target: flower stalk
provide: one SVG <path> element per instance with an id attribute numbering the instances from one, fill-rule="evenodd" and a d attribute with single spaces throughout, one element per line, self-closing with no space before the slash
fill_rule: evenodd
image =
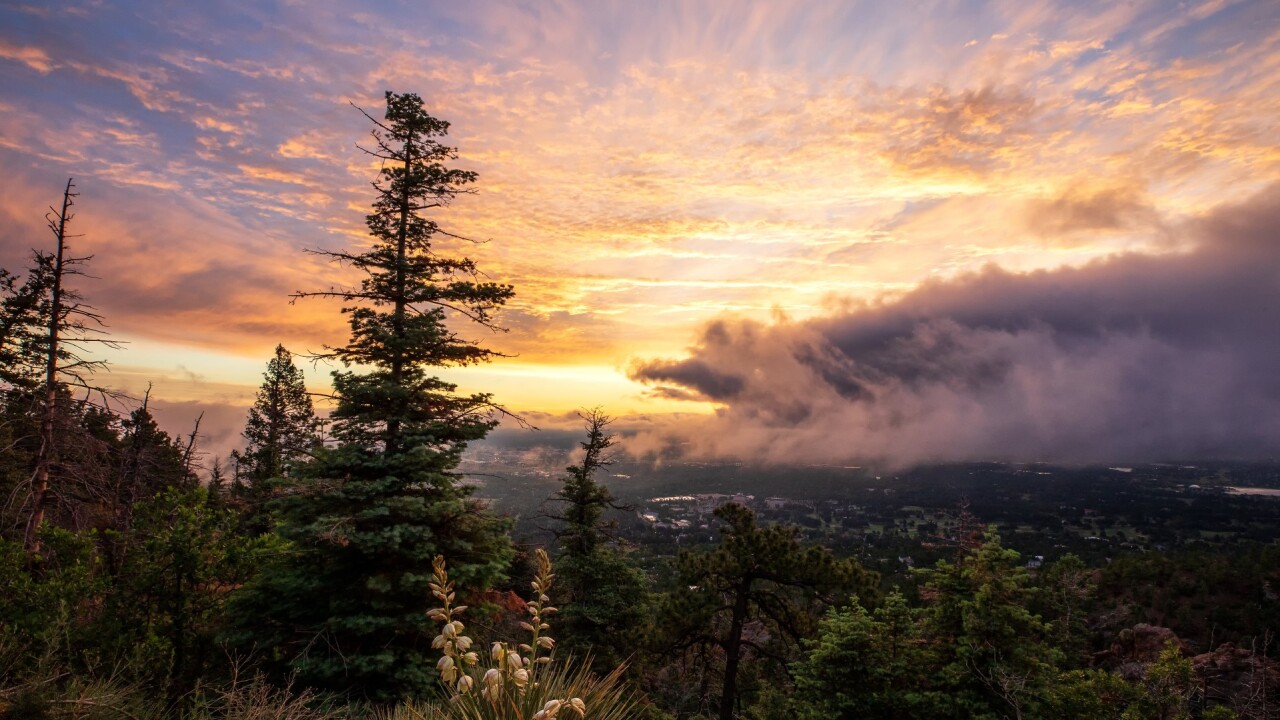
<path id="1" fill-rule="evenodd" d="M 536 552 L 538 571 L 532 583 L 534 597 L 528 604 L 529 620 L 520 622 L 520 626 L 531 634 L 530 641 L 516 646 L 500 641 L 493 642 L 488 653 L 490 666 L 479 674 L 479 653 L 470 650 L 473 641 L 462 633 L 465 625 L 456 617 L 466 610 L 466 605 L 453 605 L 456 595 L 453 583 L 449 580 L 443 556 L 435 557 L 430 589 L 442 606 L 429 610 L 428 617 L 442 624 L 441 629 L 431 645 L 442 652 L 436 668 L 453 701 L 459 700 L 478 685 L 480 696 L 496 710 L 501 706 L 511 708 L 525 706 L 521 701 L 530 690 L 538 689 L 537 669 L 550 663 L 555 641 L 547 632 L 551 627 L 546 618 L 556 612 L 548 594 L 555 577 L 549 557 L 543 549 Z M 527 720 L 553 720 L 564 717 L 566 711 L 582 719 L 586 713 L 586 704 L 580 697 L 549 698 Z"/>
<path id="2" fill-rule="evenodd" d="M 477 653 L 469 650 L 473 642 L 470 637 L 463 635 L 464 624 L 455 618 L 468 608 L 464 605 L 453 606 L 455 595 L 453 583 L 449 580 L 443 556 L 436 555 L 433 564 L 433 576 L 429 586 L 434 596 L 442 602 L 443 607 L 428 610 L 428 617 L 443 623 L 440 634 L 433 639 L 432 647 L 441 650 L 442 656 L 436 665 L 442 682 L 461 695 L 469 693 L 475 682 L 465 668 L 477 665 L 479 660 Z"/>

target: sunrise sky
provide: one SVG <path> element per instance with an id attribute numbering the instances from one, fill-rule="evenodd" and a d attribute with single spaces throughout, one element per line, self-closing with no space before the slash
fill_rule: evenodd
<path id="1" fill-rule="evenodd" d="M 512 283 L 518 292 L 490 346 L 518 357 L 447 375 L 543 422 L 597 404 L 638 428 L 637 453 L 678 446 L 701 456 L 769 460 L 1041 458 L 1060 460 L 1269 455 L 1280 437 L 1280 189 L 1280 4 L 1273 1 L 699 2 L 336 2 L 10 2 L 0 3 L 0 266 L 22 269 L 29 247 L 47 245 L 42 216 L 70 175 L 79 185 L 76 250 L 95 255 L 84 291 L 127 347 L 111 354 L 111 383 L 137 393 L 149 380 L 171 430 L 180 432 L 202 408 L 211 449 L 230 449 L 275 344 L 300 353 L 345 340 L 346 327 L 334 304 L 288 297 L 352 277 L 301 250 L 361 246 L 375 167 L 355 146 L 370 128 L 352 103 L 377 114 L 385 90 L 420 93 L 432 114 L 450 121 L 461 167 L 479 172 L 478 191 L 439 216 L 448 230 L 489 242 L 465 248 L 495 280 Z M 306 367 L 310 381 L 323 386 L 329 369 Z"/>

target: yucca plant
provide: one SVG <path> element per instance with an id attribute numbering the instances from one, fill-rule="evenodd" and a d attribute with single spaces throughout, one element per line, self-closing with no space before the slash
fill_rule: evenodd
<path id="1" fill-rule="evenodd" d="M 554 640 L 549 634 L 549 617 L 557 611 L 549 603 L 548 592 L 555 578 L 546 552 L 537 550 L 538 573 L 532 583 L 534 597 L 527 607 L 531 617 L 520 626 L 531 634 L 528 643 L 493 642 L 483 663 L 459 617 L 466 609 L 466 605 L 454 605 L 455 593 L 442 556 L 435 559 L 431 590 L 442 606 L 431 610 L 428 615 L 442 626 L 432 645 L 443 653 L 437 666 L 449 700 L 431 705 L 402 704 L 383 720 L 579 720 L 626 720 L 636 715 L 637 697 L 621 682 L 622 666 L 602 677 L 591 674 L 589 662 L 553 661 Z"/>

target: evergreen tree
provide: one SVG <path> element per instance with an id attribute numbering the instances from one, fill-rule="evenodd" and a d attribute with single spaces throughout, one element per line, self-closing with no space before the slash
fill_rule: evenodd
<path id="1" fill-rule="evenodd" d="M 285 562 L 242 596 L 241 616 L 249 623 L 243 637 L 269 652 L 308 684 L 387 701 L 424 694 L 434 680 L 429 582 L 433 557 L 443 554 L 460 586 L 481 590 L 501 575 L 512 554 L 504 526 L 473 498 L 455 470 L 467 442 L 483 438 L 496 423 L 491 396 L 457 394 L 455 385 L 432 375 L 429 369 L 488 361 L 495 353 L 457 335 L 450 321 L 454 316 L 494 329 L 494 313 L 513 295 L 511 286 L 483 281 L 473 260 L 439 254 L 435 241 L 457 239 L 423 213 L 446 205 L 476 179 L 474 173 L 445 167 L 457 154 L 436 139 L 446 134 L 449 124 L 426 114 L 417 95 L 387 93 L 385 119 L 375 122 L 373 155 L 385 163 L 375 184 L 378 194 L 366 223 L 374 242 L 365 253 L 321 252 L 365 274 L 359 286 L 298 294 L 342 299 L 352 329 L 349 343 L 329 350 L 328 356 L 360 370 L 335 371 L 334 448 L 323 450 L 278 500 L 279 532 L 294 545 Z"/>
<path id="2" fill-rule="evenodd" d="M 998 535 L 991 529 L 980 547 L 970 550 L 955 563 L 940 561 L 935 569 L 920 571 L 927 581 L 921 595 L 933 600 L 928 615 L 928 634 L 939 654 L 940 667 L 939 678 L 956 704 L 952 717 L 1034 717 L 1045 684 L 1056 675 L 1062 654 L 1048 642 L 1051 628 L 1031 610 L 1035 594 L 1027 568 L 1019 562 L 1019 553 L 1003 547 Z"/>
<path id="3" fill-rule="evenodd" d="M 85 650 L 94 643 L 101 599 L 108 590 L 108 578 L 104 572 L 91 533 L 74 533 L 48 522 L 41 530 L 42 551 L 34 557 L 24 549 L 21 537 L 12 541 L 0 538 L 0 638 L 6 643 L 0 654 L 0 692 L 10 679 L 34 672 L 46 683 L 50 667 L 70 667 L 70 677 L 85 671 L 82 661 L 94 656 Z M 0 704 L 10 698 L 0 695 Z"/>
<path id="4" fill-rule="evenodd" d="M 848 608 L 832 609 L 820 625 L 817 639 L 805 643 L 807 651 L 795 669 L 798 716 L 808 720 L 889 720 L 907 717 L 937 717 L 939 708 L 946 705 L 944 695 L 929 687 L 931 657 L 922 637 L 916 611 L 909 607 L 901 594 L 895 591 L 887 596 L 882 606 L 871 614 L 855 599 Z"/>
<path id="5" fill-rule="evenodd" d="M 596 482 L 593 476 L 597 471 L 611 465 L 611 460 L 606 453 L 614 444 L 615 437 L 606 431 L 611 420 L 598 409 L 591 411 L 583 418 L 586 422 L 587 440 L 579 444 L 585 452 L 581 464 L 566 467 L 568 476 L 562 488 L 555 493 L 554 499 L 561 504 L 561 512 L 550 516 L 561 523 L 553 532 L 563 557 L 581 557 L 591 555 L 606 538 L 611 525 L 602 521 L 604 511 L 618 506 L 607 487 Z"/>
<path id="6" fill-rule="evenodd" d="M 243 451 L 233 451 L 232 457 L 236 465 L 236 480 L 251 487 L 269 479 L 289 476 L 296 463 L 311 455 L 319 442 L 320 421 L 315 415 L 311 399 L 307 392 L 302 371 L 294 365 L 291 353 L 281 345 L 277 345 L 274 358 L 269 361 L 253 407 L 249 411 L 243 435 L 248 444 Z"/>
<path id="7" fill-rule="evenodd" d="M 237 534 L 237 515 L 229 509 L 217 507 L 206 488 L 170 487 L 136 505 L 134 524 L 127 539 L 128 553 L 106 608 L 112 626 L 107 640 L 118 657 L 131 657 L 140 671 L 150 672 L 167 687 L 171 703 L 189 693 L 222 655 L 215 641 L 215 632 L 228 593 L 248 579 L 260 562 L 260 555 L 274 549 L 272 537 L 247 538 Z"/>
<path id="8" fill-rule="evenodd" d="M 20 390 L 31 391 L 37 386 L 40 369 L 40 355 L 38 348 L 44 334 L 45 324 L 41 316 L 41 305 L 52 284 L 51 266 L 45 254 L 37 252 L 30 272 L 23 278 L 0 267 L 0 329 L 0 388 L 8 395 Z"/>
<path id="9" fill-rule="evenodd" d="M 777 525 L 758 528 L 753 511 L 732 502 L 714 512 L 725 525 L 720 545 L 710 553 L 681 552 L 676 561 L 680 587 L 670 598 L 665 619 L 677 649 L 694 649 L 707 658 L 709 649 L 723 654 L 723 672 L 718 711 L 719 720 L 733 720 L 739 700 L 739 675 L 745 660 L 752 657 L 777 662 L 788 662 L 801 638 L 811 636 L 819 618 L 815 612 L 855 593 L 865 597 L 875 595 L 876 576 L 864 570 L 855 560 L 838 560 L 825 547 L 801 545 L 796 527 Z"/>
<path id="10" fill-rule="evenodd" d="M 121 572 L 129 549 L 129 541 L 134 523 L 134 515 L 141 503 L 170 488 L 189 490 L 198 486 L 199 480 L 186 460 L 185 447 L 160 428 L 149 408 L 150 394 L 148 389 L 140 406 L 132 411 L 128 418 L 119 419 L 119 437 L 109 438 L 116 432 L 114 427 L 103 427 L 116 460 L 109 472 L 108 486 L 102 494 L 111 517 L 110 526 L 114 532 L 107 539 L 107 561 L 112 574 Z"/>
<path id="11" fill-rule="evenodd" d="M 1052 644 L 1063 652 L 1064 665 L 1070 668 L 1085 667 L 1090 660 L 1089 645 L 1090 636 L 1086 611 L 1088 604 L 1096 590 L 1095 573 L 1075 554 L 1067 554 L 1042 569 L 1036 583 L 1038 589 L 1036 610 L 1050 624 Z"/>
<path id="12" fill-rule="evenodd" d="M 607 451 L 614 443 L 614 436 L 607 432 L 610 419 L 598 409 L 585 414 L 587 440 L 581 443 L 584 454 L 581 463 L 566 468 L 568 476 L 563 486 L 554 496 L 561 508 L 550 516 L 560 524 L 553 530 L 560 553 L 557 565 L 561 643 L 565 649 L 579 655 L 591 655 L 594 669 L 603 673 L 609 672 L 625 659 L 624 653 L 633 645 L 629 640 L 644 621 L 648 593 L 643 573 L 629 564 L 616 547 L 609 545 L 610 533 L 615 524 L 604 520 L 604 513 L 611 508 L 620 508 L 608 488 L 594 480 L 595 473 L 611 464 Z"/>

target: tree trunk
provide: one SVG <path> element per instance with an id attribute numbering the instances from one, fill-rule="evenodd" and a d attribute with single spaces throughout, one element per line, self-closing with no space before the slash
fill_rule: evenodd
<path id="1" fill-rule="evenodd" d="M 53 446 L 54 426 L 56 415 L 59 334 L 62 318 L 62 285 L 66 230 L 69 209 L 71 205 L 73 182 L 69 179 L 65 189 L 61 210 L 56 219 L 55 237 L 57 243 L 51 296 L 44 390 L 45 400 L 41 419 L 39 451 L 37 455 L 32 497 L 32 510 L 25 530 L 24 543 L 29 552 L 38 553 L 41 548 L 39 533 L 45 518 L 45 509 L 49 493 L 50 466 L 54 457 Z"/>
<path id="2" fill-rule="evenodd" d="M 410 189 L 408 178 L 413 171 L 412 161 L 414 137 L 412 135 L 405 141 L 404 152 L 404 176 L 397 241 L 396 287 L 395 291 L 393 328 L 395 341 L 397 345 L 392 355 L 391 370 L 391 381 L 397 387 L 402 387 L 404 360 L 403 356 L 404 322 L 406 311 L 406 291 L 407 285 L 406 270 L 408 223 L 412 211 Z M 400 418 L 399 407 L 387 419 L 385 450 L 388 455 L 399 453 Z"/>
<path id="3" fill-rule="evenodd" d="M 733 720 L 737 693 L 737 677 L 741 659 L 741 641 L 747 615 L 750 587 L 752 583 L 751 578 L 746 578 L 737 588 L 737 595 L 735 600 L 729 633 L 725 646 L 726 657 L 725 674 L 719 712 L 719 720 Z"/>

